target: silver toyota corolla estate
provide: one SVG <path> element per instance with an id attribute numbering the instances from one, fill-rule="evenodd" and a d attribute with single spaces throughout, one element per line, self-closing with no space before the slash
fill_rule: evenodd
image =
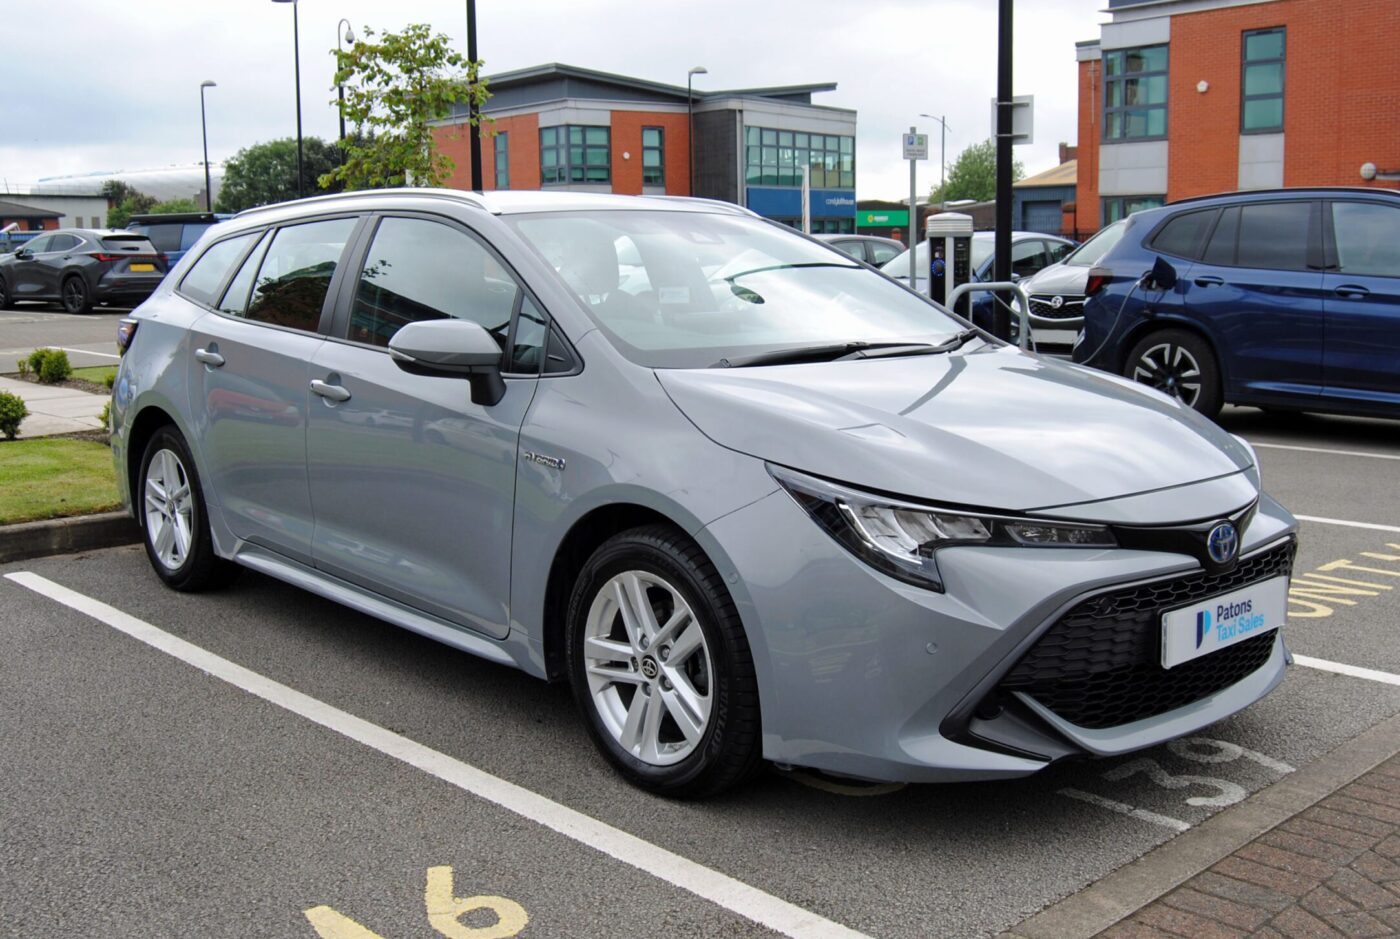
<path id="1" fill-rule="evenodd" d="M 1263 492 L 1253 451 L 1172 398 L 1114 376 L 1032 356 L 984 335 L 921 296 L 835 250 L 732 205 L 695 200 L 575 194 L 398 190 L 315 198 L 246 212 L 212 230 L 122 327 L 112 444 L 119 478 L 158 577 L 177 590 L 209 589 L 242 565 L 539 678 L 569 681 L 599 750 L 631 782 L 670 795 L 709 795 L 741 781 L 764 760 L 872 780 L 946 781 L 1021 776 L 1063 759 L 1124 753 L 1195 731 L 1256 701 L 1281 681 L 1288 658 L 1282 635 L 1296 521 Z"/>

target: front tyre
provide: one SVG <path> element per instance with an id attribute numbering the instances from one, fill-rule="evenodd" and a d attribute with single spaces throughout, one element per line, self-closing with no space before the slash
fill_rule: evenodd
<path id="1" fill-rule="evenodd" d="M 143 455 L 136 494 L 148 557 L 157 575 L 169 586 L 180 591 L 195 592 L 224 585 L 238 568 L 217 556 L 213 547 L 204 498 L 193 459 L 183 439 L 174 428 L 167 426 L 157 431 L 149 442 Z"/>
<path id="2" fill-rule="evenodd" d="M 747 639 L 732 600 L 719 575 L 699 547 L 672 528 L 657 525 L 628 530 L 606 541 L 585 564 L 574 586 L 567 612 L 568 673 L 594 743 L 626 779 L 639 786 L 669 796 L 695 798 L 716 794 L 745 780 L 759 765 L 761 754 L 760 714 L 756 678 Z"/>
<path id="3" fill-rule="evenodd" d="M 1127 356 L 1124 373 L 1126 377 L 1155 388 L 1179 399 L 1206 417 L 1213 418 L 1219 413 L 1223 402 L 1222 382 L 1213 352 L 1208 343 L 1195 333 L 1169 329 L 1152 333 L 1137 342 Z"/>

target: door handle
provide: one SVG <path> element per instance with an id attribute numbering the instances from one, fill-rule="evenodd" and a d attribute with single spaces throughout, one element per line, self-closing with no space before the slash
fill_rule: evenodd
<path id="1" fill-rule="evenodd" d="M 1195 278 L 1194 282 L 1196 286 L 1205 287 L 1223 285 L 1225 281 L 1221 277 L 1210 275 Z"/>
<path id="2" fill-rule="evenodd" d="M 204 348 L 200 348 L 195 351 L 194 355 L 197 360 L 206 365 L 215 368 L 225 365 L 225 360 L 218 352 L 209 350 Z"/>
<path id="3" fill-rule="evenodd" d="M 351 399 L 351 394 L 346 388 L 320 380 L 311 380 L 310 385 L 311 391 L 321 397 L 337 402 L 343 402 Z"/>
<path id="4" fill-rule="evenodd" d="M 1369 296 L 1370 291 L 1362 285 L 1341 285 L 1334 288 L 1334 293 L 1339 296 L 1346 298 L 1364 298 Z"/>

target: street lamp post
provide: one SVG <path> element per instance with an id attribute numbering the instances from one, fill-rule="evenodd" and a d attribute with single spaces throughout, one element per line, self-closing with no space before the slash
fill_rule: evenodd
<path id="1" fill-rule="evenodd" d="M 207 138 L 207 123 L 205 103 L 205 89 L 217 86 L 216 82 L 209 80 L 203 80 L 200 85 L 202 135 L 203 145 L 203 160 L 205 181 L 206 211 L 212 211 L 212 199 L 211 176 L 209 165 Z"/>
<path id="2" fill-rule="evenodd" d="M 342 38 L 341 24 L 344 28 L 343 32 L 344 42 L 353 46 L 355 42 L 355 36 L 349 22 L 346 18 L 342 18 L 337 25 L 337 51 L 343 53 L 341 42 Z M 339 137 L 342 142 L 346 139 L 346 130 L 344 108 L 344 95 L 343 84 L 337 81 L 339 121 Z M 340 63 L 338 58 L 337 63 L 337 71 L 339 71 Z M 344 153 L 344 143 L 341 147 Z"/>
<path id="3" fill-rule="evenodd" d="M 471 165 L 471 186 L 473 191 L 479 192 L 483 191 L 483 174 L 481 150 L 480 111 L 475 94 L 474 81 L 469 91 L 468 113 L 469 117 L 469 154 Z M 468 69 L 474 69 L 477 61 L 477 34 L 475 0 L 466 0 Z"/>
<path id="4" fill-rule="evenodd" d="M 294 32 L 294 64 L 296 95 L 297 137 L 297 192 L 299 198 L 304 196 L 303 143 L 299 59 L 299 35 L 298 4 L 297 0 L 271 0 L 275 3 L 291 3 L 293 8 Z"/>
<path id="5" fill-rule="evenodd" d="M 940 154 L 940 191 L 946 187 L 946 134 L 949 128 L 944 117 L 927 114 L 920 114 L 921 117 L 925 117 L 939 122 L 941 129 Z"/>
<path id="6" fill-rule="evenodd" d="M 695 196 L 695 181 L 693 131 L 693 100 L 692 85 L 693 77 L 698 74 L 709 74 L 704 66 L 696 66 L 688 70 L 687 77 L 687 106 L 688 128 L 687 139 L 688 149 L 689 189 L 688 195 Z"/>

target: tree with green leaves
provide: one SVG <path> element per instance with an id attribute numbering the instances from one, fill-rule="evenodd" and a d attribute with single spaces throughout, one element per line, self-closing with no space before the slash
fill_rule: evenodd
<path id="1" fill-rule="evenodd" d="M 282 138 L 245 147 L 226 162 L 222 184 L 215 208 L 220 212 L 238 212 L 249 208 L 298 198 L 297 173 L 297 143 L 295 138 Z M 340 154 L 335 147 L 318 137 L 303 137 L 305 190 L 314 190 L 313 182 L 339 164 Z M 340 191 L 340 185 L 330 185 L 328 191 Z"/>
<path id="2" fill-rule="evenodd" d="M 178 198 L 155 204 L 149 209 L 147 214 L 179 214 L 200 212 L 202 207 L 191 198 Z"/>
<path id="3" fill-rule="evenodd" d="M 452 49 L 449 38 L 424 24 L 410 24 L 402 32 L 377 34 L 369 28 L 349 50 L 337 51 L 336 83 L 345 86 L 344 116 L 361 132 L 340 142 L 346 160 L 319 179 L 323 187 L 340 182 L 347 189 L 394 187 L 404 185 L 441 186 L 455 169 L 455 162 L 437 149 L 433 123 L 450 115 L 454 104 L 476 103 L 480 107 L 490 95 L 479 73 L 481 62 L 471 62 Z"/>
<path id="4" fill-rule="evenodd" d="M 970 145 L 960 153 L 948 171 L 946 182 L 942 187 L 935 186 L 930 194 L 929 202 L 936 205 L 946 202 L 969 199 L 979 202 L 990 201 L 996 199 L 996 143 L 992 138 L 982 142 Z M 1012 167 L 1013 182 L 1024 177 L 1024 168 L 1020 160 L 1013 160 Z"/>
<path id="5" fill-rule="evenodd" d="M 154 198 L 143 193 L 121 180 L 109 180 L 103 184 L 101 195 L 107 199 L 108 204 L 107 223 L 109 228 L 118 229 L 125 227 L 131 216 L 149 211 L 157 203 Z"/>

